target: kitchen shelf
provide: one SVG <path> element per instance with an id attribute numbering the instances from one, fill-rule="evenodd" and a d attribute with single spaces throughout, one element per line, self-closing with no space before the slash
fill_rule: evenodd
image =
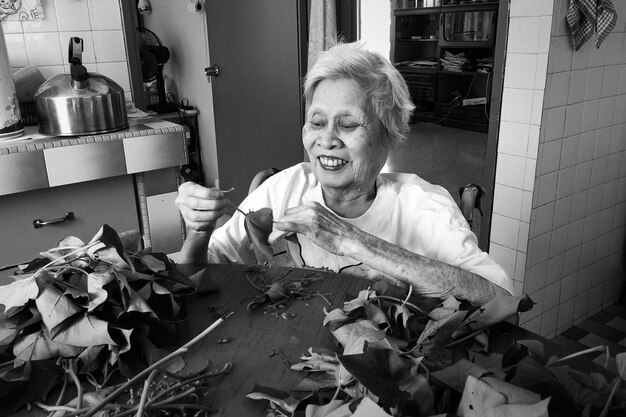
<path id="1" fill-rule="evenodd" d="M 443 4 L 435 7 L 423 8 L 405 8 L 393 10 L 391 18 L 391 58 L 407 82 L 411 96 L 416 106 L 416 114 L 435 114 L 429 118 L 437 124 L 445 118 L 445 123 L 452 124 L 458 123 L 459 127 L 474 130 L 485 131 L 489 122 L 485 114 L 489 112 L 492 72 L 475 70 L 484 67 L 479 64 L 493 59 L 494 52 L 499 1 L 486 1 L 460 4 Z M 486 98 L 487 102 L 481 111 L 469 107 L 456 107 L 453 100 L 458 97 L 471 98 Z M 437 64 L 436 68 L 411 67 L 409 63 L 421 60 L 434 60 Z M 442 58 L 457 62 L 462 71 L 450 71 L 442 66 Z M 411 39 L 413 36 L 433 39 Z"/>

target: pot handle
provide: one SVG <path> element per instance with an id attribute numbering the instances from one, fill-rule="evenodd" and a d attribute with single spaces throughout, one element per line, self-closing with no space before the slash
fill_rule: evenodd
<path id="1" fill-rule="evenodd" d="M 69 41 L 68 56 L 68 62 L 71 64 L 82 64 L 82 53 L 84 49 L 83 39 L 79 37 L 71 37 Z"/>

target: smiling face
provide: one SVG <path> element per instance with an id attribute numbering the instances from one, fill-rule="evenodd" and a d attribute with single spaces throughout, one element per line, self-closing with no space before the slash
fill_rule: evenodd
<path id="1" fill-rule="evenodd" d="M 303 144 L 308 153 L 314 172 L 324 191 L 336 197 L 353 199 L 360 196 L 369 195 L 375 192 L 375 180 L 386 161 L 388 150 L 381 123 L 370 108 L 366 95 L 354 80 L 346 79 L 328 79 L 320 82 L 313 93 L 303 130 Z"/>

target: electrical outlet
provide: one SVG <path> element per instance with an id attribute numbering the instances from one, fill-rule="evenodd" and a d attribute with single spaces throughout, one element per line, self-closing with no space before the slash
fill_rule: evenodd
<path id="1" fill-rule="evenodd" d="M 463 106 L 476 105 L 485 104 L 486 102 L 486 97 L 477 97 L 479 98 L 463 99 L 462 104 Z"/>

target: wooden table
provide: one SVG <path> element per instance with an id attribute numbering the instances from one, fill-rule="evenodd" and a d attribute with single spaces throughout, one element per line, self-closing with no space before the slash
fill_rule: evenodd
<path id="1" fill-rule="evenodd" d="M 231 373 L 212 379 L 207 395 L 208 404 L 221 411 L 220 416 L 263 416 L 269 402 L 245 398 L 257 384 L 289 392 L 304 377 L 304 373 L 290 370 L 290 365 L 299 361 L 299 357 L 307 352 L 310 347 L 323 347 L 340 351 L 338 344 L 327 328 L 323 327 L 324 309 L 330 310 L 343 306 L 343 302 L 357 296 L 359 291 L 366 289 L 372 285 L 371 281 L 328 272 L 273 267 L 262 273 L 253 271 L 248 266 L 233 264 L 212 264 L 206 267 L 202 265 L 179 265 L 179 269 L 189 273 L 202 270 L 205 278 L 214 283 L 219 290 L 199 293 L 186 300 L 187 320 L 177 325 L 179 340 L 172 341 L 174 346 L 180 346 L 206 329 L 226 311 L 232 314 L 214 331 L 194 345 L 184 355 L 185 367 L 180 373 L 184 375 L 203 369 L 209 364 L 211 368 L 217 368 L 230 361 L 234 366 Z M 292 279 L 303 278 L 320 278 L 307 288 L 309 292 L 323 294 L 306 300 L 299 299 L 292 301 L 284 312 L 293 318 L 286 319 L 280 314 L 266 313 L 262 307 L 249 311 L 246 306 L 262 293 L 249 282 L 248 277 L 263 275 L 269 280 L 281 277 Z M 547 355 L 562 356 L 567 353 L 554 344 L 541 337 L 504 321 L 496 325 L 490 333 L 490 351 L 501 353 L 515 341 L 525 339 L 537 339 L 544 343 Z M 582 372 L 603 372 L 603 368 L 584 358 L 570 364 Z M 33 414 L 23 410 L 14 415 L 19 417 Z M 36 415 L 46 415 L 36 411 Z"/>
<path id="2" fill-rule="evenodd" d="M 299 361 L 299 357 L 311 347 L 335 348 L 337 344 L 330 331 L 322 326 L 325 306 L 328 310 L 343 305 L 345 293 L 356 296 L 360 290 L 366 289 L 370 282 L 330 273 L 300 269 L 274 268 L 265 274 L 268 278 L 272 276 L 285 276 L 295 279 L 313 275 L 324 277 L 310 286 L 310 291 L 319 291 L 332 305 L 319 295 L 307 300 L 294 300 L 284 312 L 294 317 L 285 320 L 280 314 L 264 313 L 263 308 L 252 311 L 247 310 L 247 304 L 261 293 L 245 277 L 256 275 L 242 265 L 213 264 L 205 270 L 221 286 L 219 291 L 200 294 L 190 299 L 187 305 L 189 318 L 182 331 L 183 339 L 187 340 L 198 334 L 216 320 L 220 313 L 210 311 L 223 304 L 233 314 L 213 332 L 192 347 L 184 356 L 186 367 L 182 373 L 198 370 L 210 362 L 215 366 L 231 361 L 234 366 L 231 373 L 214 382 L 209 392 L 210 404 L 223 411 L 224 416 L 262 416 L 269 402 L 249 399 L 245 397 L 258 384 L 278 389 L 288 390 L 303 378 L 303 373 L 290 370 L 290 365 Z M 217 343 L 227 337 L 229 343 Z"/>
<path id="3" fill-rule="evenodd" d="M 308 351 L 309 347 L 323 347 L 337 350 L 338 344 L 327 328 L 323 327 L 324 309 L 330 310 L 343 306 L 343 302 L 353 298 L 362 290 L 372 285 L 372 281 L 330 273 L 299 269 L 273 268 L 265 274 L 268 278 L 282 276 L 295 279 L 316 274 L 324 278 L 310 286 L 310 291 L 320 291 L 331 304 L 321 297 L 293 301 L 285 312 L 294 316 L 288 320 L 277 314 L 265 313 L 260 309 L 248 312 L 246 305 L 260 293 L 245 277 L 255 275 L 244 266 L 216 264 L 208 266 L 206 270 L 211 279 L 220 284 L 220 291 L 201 294 L 189 300 L 188 322 L 182 331 L 183 339 L 187 340 L 198 334 L 216 320 L 218 314 L 210 311 L 216 307 L 223 305 L 233 314 L 219 327 L 196 345 L 192 346 L 185 356 L 186 366 L 182 373 L 200 369 L 210 361 L 215 366 L 231 361 L 234 366 L 232 373 L 221 377 L 213 385 L 209 393 L 210 403 L 223 411 L 224 416 L 262 416 L 269 402 L 249 399 L 245 396 L 254 389 L 255 384 L 288 391 L 304 377 L 303 373 L 290 370 L 290 365 L 299 361 L 299 357 Z M 490 351 L 503 352 L 516 340 L 535 339 L 542 341 L 546 349 L 546 354 L 562 356 L 568 352 L 563 352 L 555 345 L 537 335 L 504 321 L 497 325 L 496 331 L 491 331 Z M 581 359 L 575 368 L 584 371 L 598 371 L 598 366 L 590 361 Z M 229 338 L 230 343 L 217 343 L 224 338 Z"/>

